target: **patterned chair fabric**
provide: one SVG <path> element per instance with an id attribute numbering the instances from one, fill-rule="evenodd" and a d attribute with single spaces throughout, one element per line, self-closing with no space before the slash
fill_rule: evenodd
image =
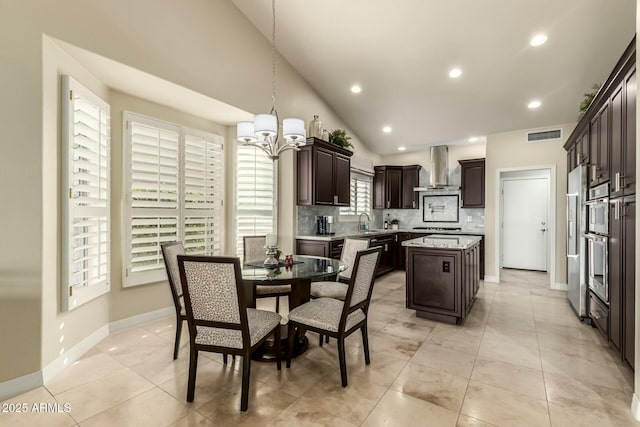
<path id="1" fill-rule="evenodd" d="M 349 281 L 351 277 L 354 264 L 358 251 L 364 250 L 368 249 L 369 244 L 369 240 L 361 239 L 345 238 L 344 244 L 341 255 L 341 260 L 346 264 L 346 269 L 338 275 L 338 279 Z M 313 298 L 334 298 L 342 301 L 345 299 L 348 287 L 345 283 L 335 282 L 313 282 L 310 289 L 310 293 Z"/>
<path id="2" fill-rule="evenodd" d="M 280 371 L 280 330 L 281 316 L 275 312 L 246 308 L 241 274 L 240 260 L 236 258 L 201 256 L 178 256 L 178 261 L 190 335 L 190 354 L 189 375 L 187 389 L 187 402 L 194 402 L 198 351 L 223 352 L 223 362 L 227 364 L 227 354 L 242 355 L 242 385 L 240 409 L 245 412 L 248 407 L 250 366 L 252 353 L 266 338 L 270 333 L 274 334 L 277 367 Z"/>
<path id="3" fill-rule="evenodd" d="M 382 251 L 380 247 L 357 251 L 354 263 L 354 275 L 350 280 L 344 301 L 328 298 L 318 298 L 295 308 L 290 311 L 288 331 L 289 337 L 289 348 L 287 360 L 287 368 L 290 368 L 293 344 L 296 336 L 295 330 L 311 330 L 320 334 L 320 344 L 324 336 L 337 338 L 338 344 L 338 352 L 342 383 L 343 388 L 348 385 L 345 349 L 345 338 L 360 328 L 362 333 L 365 364 L 370 364 L 367 324 L 367 317 L 376 268 Z"/>
<path id="4" fill-rule="evenodd" d="M 319 298 L 295 308 L 289 313 L 289 320 L 317 328 L 333 332 L 338 332 L 340 322 L 344 306 L 344 302 L 330 298 Z M 361 308 L 348 315 L 345 329 L 348 330 L 366 318 Z"/>
<path id="5" fill-rule="evenodd" d="M 339 277 L 343 279 L 351 279 L 352 271 L 357 253 L 359 251 L 363 250 L 368 249 L 369 245 L 369 239 L 361 239 L 345 238 L 344 243 L 343 249 L 341 255 L 341 260 L 346 264 L 346 269 L 339 274 Z"/>

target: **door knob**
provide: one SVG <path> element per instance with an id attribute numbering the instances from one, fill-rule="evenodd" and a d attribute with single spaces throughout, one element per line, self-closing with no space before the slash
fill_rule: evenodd
<path id="1" fill-rule="evenodd" d="M 546 229 L 542 228 L 544 229 L 540 229 L 540 231 L 545 232 L 546 232 Z"/>

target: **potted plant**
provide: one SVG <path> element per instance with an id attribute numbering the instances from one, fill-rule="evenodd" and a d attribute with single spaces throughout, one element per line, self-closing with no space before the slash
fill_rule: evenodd
<path id="1" fill-rule="evenodd" d="M 340 129 L 336 129 L 329 133 L 329 142 L 344 148 L 355 147 L 348 141 L 352 138 L 347 135 L 345 130 Z"/>
<path id="2" fill-rule="evenodd" d="M 592 92 L 586 93 L 584 94 L 584 98 L 582 102 L 580 103 L 578 120 L 579 119 L 585 114 L 598 92 L 600 88 L 600 84 L 594 84 L 592 87 Z"/>

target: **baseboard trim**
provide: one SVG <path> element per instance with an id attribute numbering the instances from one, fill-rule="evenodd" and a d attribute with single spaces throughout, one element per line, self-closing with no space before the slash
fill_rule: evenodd
<path id="1" fill-rule="evenodd" d="M 0 401 L 13 397 L 41 386 L 47 384 L 66 367 L 73 363 L 98 343 L 112 333 L 151 322 L 170 315 L 175 314 L 175 308 L 171 306 L 116 321 L 103 326 L 90 334 L 41 370 L 33 373 L 4 382 L 0 382 Z"/>
<path id="2" fill-rule="evenodd" d="M 34 389 L 43 385 L 42 370 L 4 382 L 0 382 L 0 401 L 2 401 L 15 396 Z"/>
<path id="3" fill-rule="evenodd" d="M 175 314 L 175 307 L 171 306 L 153 311 L 144 313 L 109 323 L 109 332 L 112 333 L 154 321 L 170 315 Z"/>
<path id="4" fill-rule="evenodd" d="M 491 276 L 485 275 L 484 280 L 486 282 L 495 283 L 499 283 L 499 280 L 497 276 Z"/>
<path id="5" fill-rule="evenodd" d="M 558 290 L 567 291 L 568 289 L 568 285 L 565 283 L 554 283 L 556 284 L 551 284 L 550 288 L 553 290 Z"/>
<path id="6" fill-rule="evenodd" d="M 636 420 L 640 421 L 640 401 L 637 394 L 635 392 L 633 395 L 631 407 L 631 411 L 633 416 Z"/>
<path id="7" fill-rule="evenodd" d="M 100 328 L 89 335 L 82 340 L 42 369 L 43 383 L 47 384 L 66 367 L 73 363 L 98 343 L 109 335 L 109 325 L 105 325 Z"/>

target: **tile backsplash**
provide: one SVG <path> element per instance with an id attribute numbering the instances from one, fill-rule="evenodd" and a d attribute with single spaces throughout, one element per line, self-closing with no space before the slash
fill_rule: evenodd
<path id="1" fill-rule="evenodd" d="M 325 206 L 297 206 L 297 235 L 315 235 L 315 216 L 325 215 L 334 216 L 334 222 L 333 231 L 337 234 L 349 234 L 356 233 L 358 222 L 351 219 L 347 221 L 339 219 L 339 207 Z M 371 229 L 378 229 L 382 228 L 383 220 L 383 212 L 380 210 L 372 210 L 370 226 Z"/>
<path id="2" fill-rule="evenodd" d="M 388 213 L 390 218 L 399 220 L 399 229 L 410 229 L 416 227 L 459 227 L 465 229 L 474 229 L 484 230 L 484 208 L 458 208 L 458 222 L 424 222 L 423 214 L 424 204 L 424 195 L 457 195 L 459 198 L 459 192 L 452 191 L 448 192 L 429 191 L 420 193 L 420 209 L 411 210 L 405 209 L 385 209 L 383 212 L 383 220 Z"/>

